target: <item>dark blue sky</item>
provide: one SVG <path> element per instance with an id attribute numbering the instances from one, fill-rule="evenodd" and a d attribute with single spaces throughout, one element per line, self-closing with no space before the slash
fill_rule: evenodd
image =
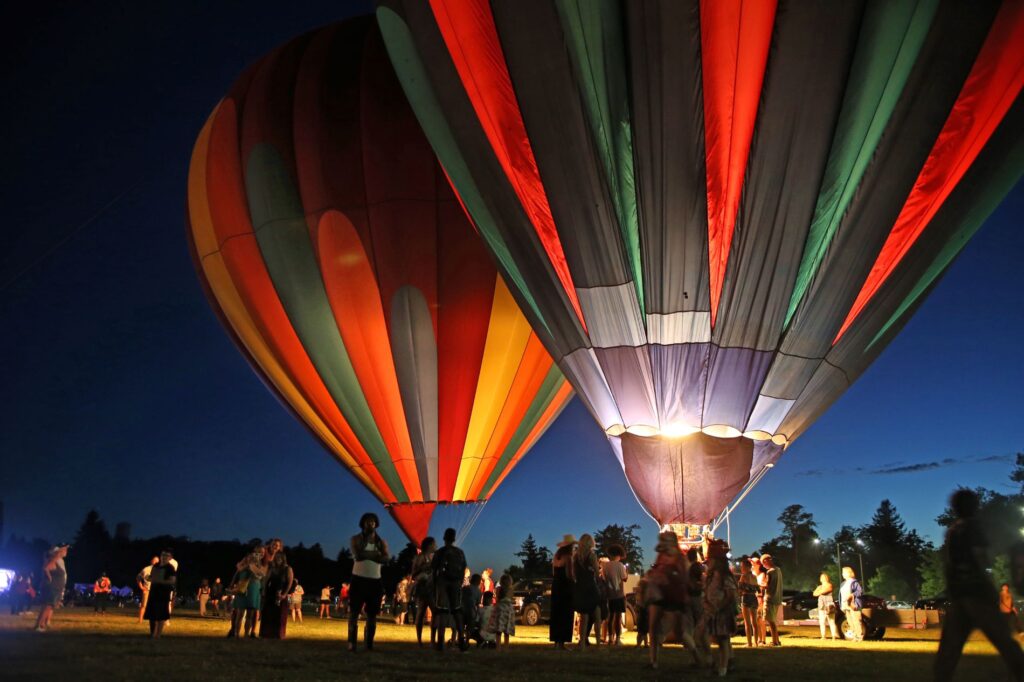
<path id="1" fill-rule="evenodd" d="M 186 250 L 183 222 L 187 165 L 195 136 L 212 107 L 246 65 L 292 36 L 352 13 L 343 3 L 274 3 L 273 9 L 255 10 L 250 3 L 66 4 L 58 11 L 3 9 L 3 24 L 14 28 L 3 78 L 6 168 L 0 190 L 4 219 L 0 252 L 0 398 L 0 498 L 6 506 L 6 532 L 69 539 L 91 506 L 109 522 L 131 520 L 135 535 L 171 533 L 206 539 L 280 535 L 289 543 L 319 541 L 333 554 L 353 531 L 358 514 L 381 507 L 271 397 L 226 337 L 204 300 Z M 867 522 L 881 498 L 891 498 L 909 525 L 938 541 L 934 518 L 956 484 L 1005 488 L 1013 452 L 1024 449 L 1024 376 L 1023 188 L 1019 185 L 972 242 L 908 327 L 861 379 L 790 450 L 732 517 L 732 544 L 744 552 L 777 533 L 776 516 L 786 504 L 801 503 L 814 513 L 824 531 Z M 505 567 L 528 532 L 550 547 L 566 532 L 580 534 L 614 523 L 641 523 L 647 550 L 654 546 L 655 526 L 635 502 L 601 432 L 575 401 L 493 497 L 465 545 L 472 564 Z M 388 518 L 382 532 L 397 542 L 401 534 Z"/>

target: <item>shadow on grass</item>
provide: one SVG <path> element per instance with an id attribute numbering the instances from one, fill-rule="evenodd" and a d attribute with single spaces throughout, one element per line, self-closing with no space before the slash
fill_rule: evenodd
<path id="1" fill-rule="evenodd" d="M 149 640 L 147 626 L 121 614 L 104 616 L 60 612 L 54 632 L 33 633 L 31 619 L 0 616 L 0 677 L 7 679 L 171 679 L 175 680 L 274 679 L 319 680 L 323 679 L 408 680 L 454 679 L 487 682 L 491 680 L 595 680 L 613 676 L 620 679 L 708 679 L 708 671 L 690 669 L 690 655 L 678 646 L 667 646 L 658 672 L 647 669 L 647 652 L 633 646 L 592 648 L 587 651 L 555 651 L 547 642 L 547 627 L 520 628 L 509 650 L 499 651 L 474 649 L 464 654 L 451 649 L 442 653 L 416 646 L 413 628 L 381 623 L 374 652 L 348 653 L 345 648 L 346 623 L 339 620 L 307 622 L 290 626 L 290 639 L 281 641 L 226 639 L 227 621 L 182 614 L 175 616 L 162 640 Z M 929 680 L 936 644 L 933 633 L 917 637 L 901 634 L 899 639 L 865 644 L 820 642 L 809 629 L 792 630 L 781 648 L 748 650 L 735 639 L 737 668 L 731 680 Z M 972 641 L 958 671 L 961 680 L 1003 679 L 1002 664 L 986 643 Z"/>

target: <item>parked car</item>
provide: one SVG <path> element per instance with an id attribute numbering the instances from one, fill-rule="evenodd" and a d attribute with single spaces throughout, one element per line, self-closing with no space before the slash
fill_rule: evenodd
<path id="1" fill-rule="evenodd" d="M 917 600 L 914 604 L 914 609 L 931 610 L 945 611 L 950 603 L 947 596 L 941 595 L 936 597 Z"/>
<path id="2" fill-rule="evenodd" d="M 550 618 L 550 603 L 552 579 L 547 578 L 522 581 L 516 584 L 513 591 L 515 612 L 519 622 L 524 625 L 535 625 Z"/>

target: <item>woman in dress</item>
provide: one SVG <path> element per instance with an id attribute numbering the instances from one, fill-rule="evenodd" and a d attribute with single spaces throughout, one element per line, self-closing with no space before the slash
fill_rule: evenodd
<path id="1" fill-rule="evenodd" d="M 208 579 L 203 579 L 197 593 L 197 597 L 199 604 L 199 615 L 204 618 L 207 614 L 207 604 L 210 600 L 211 592 L 211 588 Z"/>
<path id="2" fill-rule="evenodd" d="M 574 535 L 567 533 L 557 545 L 557 549 L 552 559 L 553 577 L 551 595 L 549 629 L 549 640 L 554 643 L 557 649 L 565 649 L 566 642 L 571 642 L 573 634 L 574 614 L 572 596 L 572 582 L 569 575 L 569 569 L 576 541 Z"/>
<path id="3" fill-rule="evenodd" d="M 834 588 L 827 573 L 822 572 L 819 579 L 821 583 L 815 589 L 812 595 L 818 598 L 817 610 L 820 632 L 820 639 L 824 640 L 826 636 L 826 621 L 830 628 L 832 641 L 837 639 L 836 611 L 837 610 L 833 595 Z"/>
<path id="4" fill-rule="evenodd" d="M 64 559 L 67 555 L 68 545 L 59 545 L 51 548 L 47 554 L 43 569 L 43 574 L 45 581 L 42 589 L 44 602 L 37 620 L 35 631 L 40 632 L 49 629 L 54 608 L 58 607 L 62 603 L 67 580 L 67 573 Z"/>
<path id="5" fill-rule="evenodd" d="M 265 575 L 263 564 L 263 550 L 262 546 L 257 546 L 237 565 L 238 569 L 232 579 L 230 591 L 233 595 L 232 604 L 231 627 L 227 636 L 231 638 L 237 638 L 244 619 L 245 624 L 244 635 L 255 639 L 256 614 L 260 611 L 262 590 L 262 581 Z"/>
<path id="6" fill-rule="evenodd" d="M 747 640 L 747 647 L 755 647 L 757 630 L 758 588 L 757 581 L 752 571 L 752 564 L 750 558 L 746 558 L 741 561 L 741 572 L 738 582 L 738 586 L 741 603 L 741 609 L 744 625 L 744 629 Z"/>
<path id="7" fill-rule="evenodd" d="M 509 644 L 509 637 L 515 634 L 515 610 L 513 598 L 513 585 L 511 577 L 507 574 L 503 574 L 499 580 L 498 589 L 498 602 L 490 616 L 490 620 L 487 630 L 495 635 L 495 648 L 502 649 L 502 639 L 506 648 Z"/>
<path id="8" fill-rule="evenodd" d="M 729 662 L 731 655 L 731 637 L 735 634 L 737 597 L 736 581 L 729 568 L 727 559 L 723 556 L 715 556 L 708 560 L 709 567 L 704 594 L 704 626 L 707 633 L 718 645 L 716 660 L 718 676 L 723 677 L 727 676 Z"/>
<path id="9" fill-rule="evenodd" d="M 288 564 L 284 550 L 277 547 L 273 553 L 264 582 L 262 613 L 260 623 L 260 637 L 270 639 L 285 639 L 288 619 L 288 597 L 294 578 L 294 572 Z"/>
<path id="10" fill-rule="evenodd" d="M 172 562 L 172 551 L 164 549 L 161 553 L 159 563 L 152 568 L 150 575 L 150 593 L 144 616 L 145 619 L 149 621 L 151 638 L 160 638 L 163 629 L 170 617 L 172 596 L 176 585 L 176 570 Z"/>
<path id="11" fill-rule="evenodd" d="M 766 569 L 760 562 L 760 557 L 751 557 L 752 571 L 758 586 L 757 599 L 758 603 L 757 607 L 756 632 L 755 644 L 759 646 L 767 646 L 766 640 L 767 630 L 766 624 L 767 612 L 766 591 L 768 578 Z"/>
<path id="12" fill-rule="evenodd" d="M 415 626 L 418 645 L 422 647 L 422 632 L 427 610 L 431 609 L 431 618 L 430 641 L 431 646 L 435 645 L 436 625 L 433 621 L 433 586 L 431 566 L 437 543 L 433 537 L 427 536 L 421 543 L 420 551 L 414 559 L 412 564 L 411 571 L 416 612 L 415 617 Z"/>
<path id="13" fill-rule="evenodd" d="M 586 648 L 589 644 L 590 626 L 594 625 L 599 639 L 600 635 L 598 615 L 599 599 L 597 580 L 599 565 L 595 550 L 593 537 L 589 534 L 582 534 L 569 566 L 570 577 L 573 581 L 572 598 L 574 611 L 580 615 L 579 636 L 579 647 Z"/>

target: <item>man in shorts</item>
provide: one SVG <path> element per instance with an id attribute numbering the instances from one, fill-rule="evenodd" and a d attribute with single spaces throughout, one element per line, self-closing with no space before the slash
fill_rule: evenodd
<path id="1" fill-rule="evenodd" d="M 772 641 L 771 646 L 777 647 L 782 645 L 779 638 L 779 632 L 782 610 L 783 588 L 783 577 L 781 569 L 775 565 L 772 556 L 764 553 L 761 557 L 762 566 L 767 570 L 767 581 L 765 598 L 766 606 L 766 624 L 772 635 Z"/>
<path id="2" fill-rule="evenodd" d="M 608 552 L 610 560 L 604 564 L 604 575 L 607 586 L 609 598 L 609 643 L 615 645 L 621 645 L 622 619 L 625 612 L 625 582 L 628 576 L 628 572 L 622 561 L 625 555 L 625 550 L 618 544 L 609 547 Z"/>
<path id="3" fill-rule="evenodd" d="M 444 633 L 446 621 L 454 620 L 453 626 L 460 650 L 465 651 L 467 647 L 465 636 L 461 603 L 462 584 L 467 565 L 466 559 L 462 550 L 455 546 L 456 532 L 454 528 L 447 528 L 444 534 L 445 545 L 435 552 L 432 564 L 438 611 L 441 616 L 435 647 L 441 652 L 444 648 Z"/>

